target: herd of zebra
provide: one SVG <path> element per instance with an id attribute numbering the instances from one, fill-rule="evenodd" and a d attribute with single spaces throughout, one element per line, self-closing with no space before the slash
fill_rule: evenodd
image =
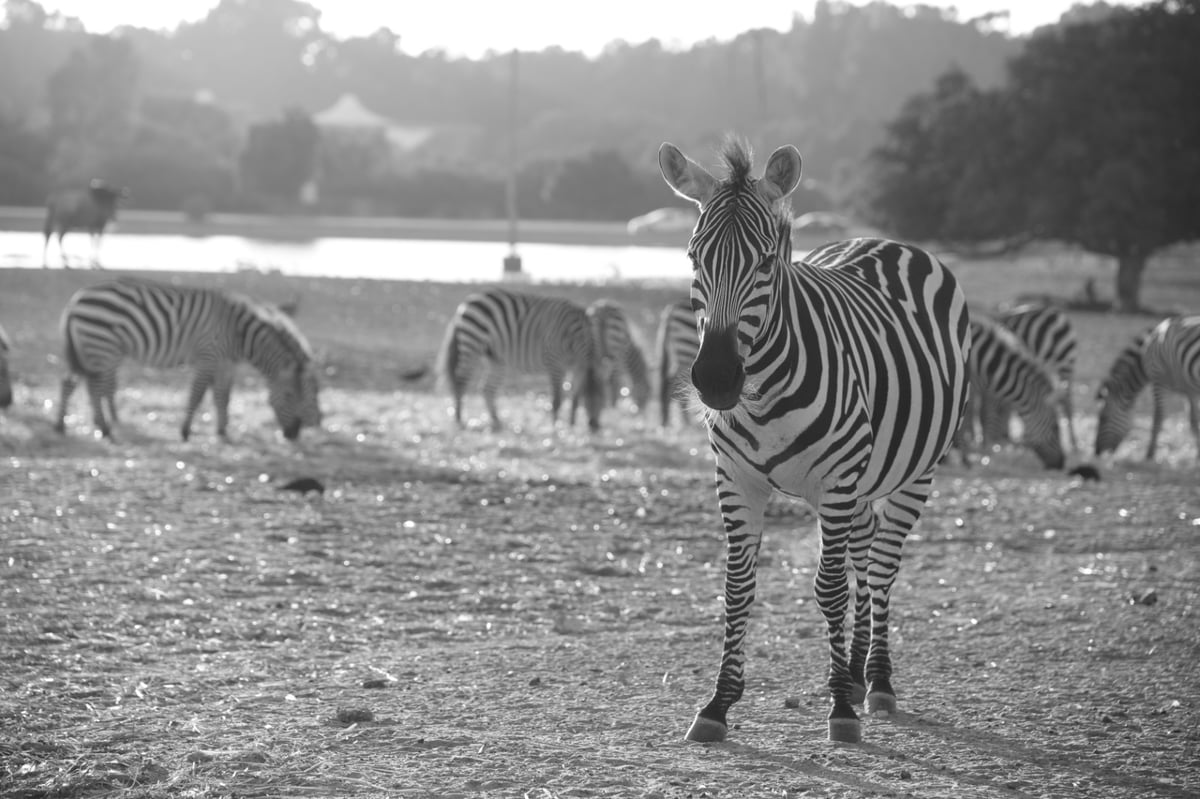
<path id="1" fill-rule="evenodd" d="M 726 173 L 717 177 L 669 143 L 659 148 L 659 167 L 669 187 L 700 209 L 686 253 L 692 267 L 690 298 L 663 308 L 657 333 L 658 393 L 663 426 L 677 397 L 701 416 L 715 459 L 717 497 L 727 542 L 722 657 L 712 695 L 686 733 L 691 741 L 721 741 L 728 733 L 727 711 L 744 693 L 745 642 L 767 501 L 776 492 L 808 502 L 819 521 L 819 554 L 814 587 L 828 639 L 829 738 L 847 743 L 861 740 L 856 704 L 883 716 L 898 709 L 888 642 L 889 604 L 904 541 L 924 510 L 936 468 L 954 447 L 971 447 L 977 422 L 984 442 L 1006 438 L 1012 413 L 1022 417 L 1024 440 L 1047 468 L 1064 467 L 1059 408 L 1076 449 L 1070 400 L 1077 341 L 1066 316 L 1051 306 L 1024 306 L 991 315 L 971 310 L 953 274 L 935 257 L 914 246 L 870 237 L 830 243 L 792 260 L 790 196 L 800 182 L 801 158 L 794 146 L 779 147 L 756 178 L 747 145 L 730 139 L 721 153 Z M 61 431 L 76 379 L 85 379 L 96 426 L 107 436 L 116 417 L 116 372 L 125 357 L 158 367 L 191 364 L 194 372 L 181 434 L 187 439 L 197 406 L 210 388 L 217 408 L 217 433 L 224 438 L 234 366 L 247 360 L 266 377 L 276 418 L 288 440 L 321 421 L 313 350 L 290 318 L 278 309 L 227 292 L 124 279 L 80 291 L 69 301 L 61 319 L 69 375 L 64 379 L 56 424 Z M 644 409 L 651 394 L 649 365 L 623 309 L 608 300 L 584 307 L 564 299 L 497 288 L 472 294 L 457 308 L 445 331 L 437 365 L 453 397 L 455 420 L 462 426 L 464 394 L 480 383 L 493 427 L 502 427 L 495 400 L 508 371 L 544 373 L 550 380 L 552 418 L 558 420 L 569 375 L 572 421 L 582 402 L 592 431 L 627 382 L 633 402 Z M 1149 458 L 1157 442 L 1166 390 L 1188 396 L 1191 428 L 1200 452 L 1196 400 L 1200 393 L 1200 316 L 1170 317 L 1138 336 L 1117 358 L 1102 386 L 1096 452 L 1111 451 L 1130 429 L 1135 397 L 1149 384 L 1156 400 Z M 11 395 L 0 357 L 0 400 Z"/>

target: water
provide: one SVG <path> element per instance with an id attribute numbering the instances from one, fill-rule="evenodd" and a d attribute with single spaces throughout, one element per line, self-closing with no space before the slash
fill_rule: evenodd
<path id="1" fill-rule="evenodd" d="M 307 241 L 273 241 L 232 236 L 134 235 L 108 234 L 101 243 L 101 262 L 108 269 L 214 272 L 230 272 L 249 269 L 300 276 L 353 277 L 446 282 L 492 282 L 503 277 L 503 259 L 510 253 L 507 242 L 494 242 L 361 238 L 325 238 Z M 607 246 L 528 243 L 518 245 L 524 279 L 539 282 L 602 282 L 644 280 L 689 280 L 691 269 L 681 247 Z M 40 232 L 0 232 L 0 267 L 42 268 L 42 237 Z M 91 257 L 88 236 L 77 232 L 66 236 L 65 248 L 73 266 L 84 267 Z M 60 265 L 57 243 L 51 240 L 47 260 L 53 269 Z"/>

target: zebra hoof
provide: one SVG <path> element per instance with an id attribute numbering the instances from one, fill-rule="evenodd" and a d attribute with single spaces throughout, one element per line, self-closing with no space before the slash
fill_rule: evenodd
<path id="1" fill-rule="evenodd" d="M 829 740 L 833 742 L 857 744 L 861 742 L 861 723 L 858 719 L 846 718 L 830 718 L 828 722 Z"/>
<path id="2" fill-rule="evenodd" d="M 865 685 L 854 683 L 851 688 L 849 696 L 850 703 L 854 705 L 860 705 L 864 703 L 867 693 Z"/>
<path id="3" fill-rule="evenodd" d="M 701 743 L 725 741 L 727 735 L 727 725 L 723 723 L 697 715 L 686 734 L 686 740 Z"/>
<path id="4" fill-rule="evenodd" d="M 872 691 L 867 696 L 867 708 L 870 713 L 877 716 L 886 717 L 894 714 L 898 712 L 898 707 L 897 700 L 894 694 L 878 691 Z"/>

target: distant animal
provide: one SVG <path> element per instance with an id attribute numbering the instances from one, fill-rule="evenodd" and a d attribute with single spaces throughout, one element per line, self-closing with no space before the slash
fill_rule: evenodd
<path id="1" fill-rule="evenodd" d="M 8 408 L 12 404 L 13 396 L 8 362 L 11 352 L 11 341 L 4 329 L 0 326 L 0 409 Z"/>
<path id="2" fill-rule="evenodd" d="M 700 346 L 696 325 L 696 319 L 689 301 L 680 301 L 666 305 L 660 315 L 656 338 L 656 349 L 658 360 L 658 383 L 661 423 L 663 427 L 669 426 L 671 406 L 675 400 L 679 403 L 684 414 L 688 411 L 688 389 L 690 385 L 690 370 Z"/>
<path id="3" fill-rule="evenodd" d="M 279 490 L 296 492 L 304 495 L 310 492 L 315 492 L 319 494 L 324 494 L 325 486 L 318 480 L 311 477 L 301 477 L 292 480 L 285 484 L 278 487 Z"/>
<path id="4" fill-rule="evenodd" d="M 1115 450 L 1131 429 L 1136 398 L 1147 384 L 1151 386 L 1153 405 L 1151 432 L 1145 459 L 1153 461 L 1165 413 L 1165 400 L 1167 392 L 1183 393 L 1188 405 L 1190 429 L 1200 458 L 1200 413 L 1196 404 L 1200 396 L 1200 315 L 1170 317 L 1137 336 L 1116 358 L 1097 392 L 1097 399 L 1102 403 L 1097 426 L 1095 453 L 1101 455 Z"/>
<path id="5" fill-rule="evenodd" d="M 563 384 L 568 374 L 572 376 L 573 390 L 583 400 L 590 430 L 599 430 L 603 395 L 597 346 L 584 308 L 566 299 L 521 293 L 503 289 L 493 289 L 468 296 L 458 307 L 447 327 L 438 358 L 438 373 L 450 386 L 454 399 L 455 421 L 462 427 L 462 403 L 469 386 L 482 377 L 484 396 L 494 431 L 504 428 L 495 404 L 498 391 L 508 372 L 543 373 L 549 376 L 552 404 L 551 411 L 552 421 L 556 421 L 563 399 Z"/>
<path id="6" fill-rule="evenodd" d="M 248 360 L 268 381 L 268 400 L 286 439 L 296 440 L 302 427 L 319 425 L 321 417 L 318 401 L 318 376 L 311 347 L 292 320 L 273 307 L 230 292 L 204 288 L 170 285 L 147 280 L 125 278 L 78 291 L 67 304 L 60 321 L 69 373 L 63 380 L 56 429 L 64 432 L 69 400 L 80 376 L 86 381 L 95 425 L 105 437 L 111 435 L 111 423 L 118 422 L 115 399 L 117 369 L 126 357 L 159 369 L 190 365 L 193 373 L 181 434 L 184 441 L 189 439 L 193 417 L 206 392 L 211 388 L 219 437 L 227 439 L 228 406 L 237 364 Z M 106 399 L 110 418 L 106 419 L 102 404 Z"/>
<path id="7" fill-rule="evenodd" d="M 429 373 L 430 369 L 429 364 L 422 364 L 422 365 L 405 370 L 400 373 L 400 379 L 405 382 L 416 382 L 422 380 Z"/>
<path id="8" fill-rule="evenodd" d="M 598 346 L 602 379 L 606 393 L 606 401 L 609 406 L 615 406 L 620 396 L 622 387 L 627 384 L 630 389 L 631 396 L 639 411 L 644 410 L 648 402 L 650 391 L 647 363 L 644 354 L 633 333 L 631 325 L 625 312 L 620 306 L 611 300 L 600 299 L 588 306 L 586 312 L 593 327 L 593 333 Z"/>
<path id="9" fill-rule="evenodd" d="M 973 437 L 974 403 L 989 402 L 1013 407 L 1024 422 L 1023 442 L 1035 453 L 1045 467 L 1052 469 L 1063 469 L 1065 457 L 1061 442 L 1056 406 L 1059 400 L 1056 376 L 1048 370 L 1043 362 L 1029 350 L 1011 330 L 984 315 L 976 313 L 971 316 L 972 345 L 968 361 L 972 392 L 968 405 L 968 412 L 955 442 L 964 456 Z"/>
<path id="10" fill-rule="evenodd" d="M 821 523 L 815 594 L 828 637 L 829 738 L 846 743 L 861 740 L 861 724 L 852 706 L 864 700 L 870 712 L 891 713 L 897 709 L 888 642 L 889 596 L 899 568 L 903 541 L 922 513 L 937 465 L 951 445 L 963 413 L 968 387 L 966 354 L 971 342 L 965 298 L 953 275 L 933 256 L 915 247 L 880 239 L 863 238 L 826 244 L 793 263 L 788 198 L 801 182 L 801 156 L 793 146 L 775 149 L 760 177 L 752 177 L 749 147 L 730 139 L 721 150 L 726 174 L 718 178 L 667 142 L 659 149 L 659 164 L 666 182 L 677 194 L 698 204 L 700 213 L 686 251 L 691 264 L 691 302 L 701 343 L 690 372 L 716 460 L 717 495 L 726 537 L 723 656 L 712 697 L 696 716 L 686 736 L 693 741 L 715 741 L 727 737 L 727 711 L 743 695 L 746 637 L 767 503 L 774 491 L 808 501 Z M 850 608 L 855 614 L 848 651 L 845 621 Z"/>
<path id="11" fill-rule="evenodd" d="M 1096 467 L 1088 464 L 1081 464 L 1068 471 L 1068 476 L 1075 476 L 1079 477 L 1085 481 L 1097 481 L 1101 480 L 1099 471 Z"/>
<path id="12" fill-rule="evenodd" d="M 63 238 L 71 229 L 87 230 L 91 237 L 91 266 L 99 267 L 99 250 L 101 238 L 108 224 L 116 218 L 119 202 L 128 197 L 128 189 L 112 187 L 100 179 L 94 179 L 86 189 L 64 189 L 48 198 L 44 225 L 43 268 L 47 267 L 47 253 L 50 237 L 56 234 L 62 267 L 69 268 L 69 262 L 63 246 Z"/>
<path id="13" fill-rule="evenodd" d="M 993 318 L 1014 332 L 1030 352 L 1037 356 L 1049 370 L 1058 376 L 1058 389 L 1072 451 L 1079 450 L 1073 420 L 1072 387 L 1078 344 L 1074 329 L 1066 314 L 1053 305 L 1035 304 L 1025 304 L 999 311 Z M 986 399 L 979 404 L 984 441 L 1007 441 L 1011 408 L 1002 401 L 990 404 Z"/>

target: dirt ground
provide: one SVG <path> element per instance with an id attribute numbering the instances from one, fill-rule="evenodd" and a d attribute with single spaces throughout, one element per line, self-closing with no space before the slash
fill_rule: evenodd
<path id="1" fill-rule="evenodd" d="M 699 746 L 682 740 L 691 717 L 709 696 L 720 654 L 723 546 L 705 438 L 693 425 L 668 430 L 619 408 L 596 436 L 548 421 L 545 394 L 504 397 L 510 431 L 489 433 L 478 397 L 469 406 L 474 426 L 461 434 L 450 423 L 447 398 L 428 391 L 325 390 L 326 427 L 291 447 L 272 429 L 260 384 L 235 393 L 231 444 L 217 443 L 205 416 L 189 444 L 176 439 L 184 379 L 179 374 L 155 388 L 134 384 L 119 395 L 127 414 L 114 443 L 94 440 L 79 397 L 66 439 L 50 431 L 51 380 L 26 384 L 0 427 L 0 793 L 7 797 L 644 797 L 1188 797 L 1200 795 L 1200 475 L 1181 414 L 1173 414 L 1159 464 L 1142 465 L 1137 445 L 1103 467 L 1099 484 L 1041 471 L 1030 455 L 1009 450 L 967 469 L 948 465 L 906 555 L 893 601 L 893 648 L 902 713 L 893 719 L 866 719 L 861 746 L 826 741 L 825 642 L 811 587 L 816 554 L 814 523 L 805 506 L 780 500 L 771 510 L 750 637 L 747 694 L 732 711 L 729 742 Z M 277 487 L 300 475 L 319 478 L 326 492 L 301 496 Z"/>

